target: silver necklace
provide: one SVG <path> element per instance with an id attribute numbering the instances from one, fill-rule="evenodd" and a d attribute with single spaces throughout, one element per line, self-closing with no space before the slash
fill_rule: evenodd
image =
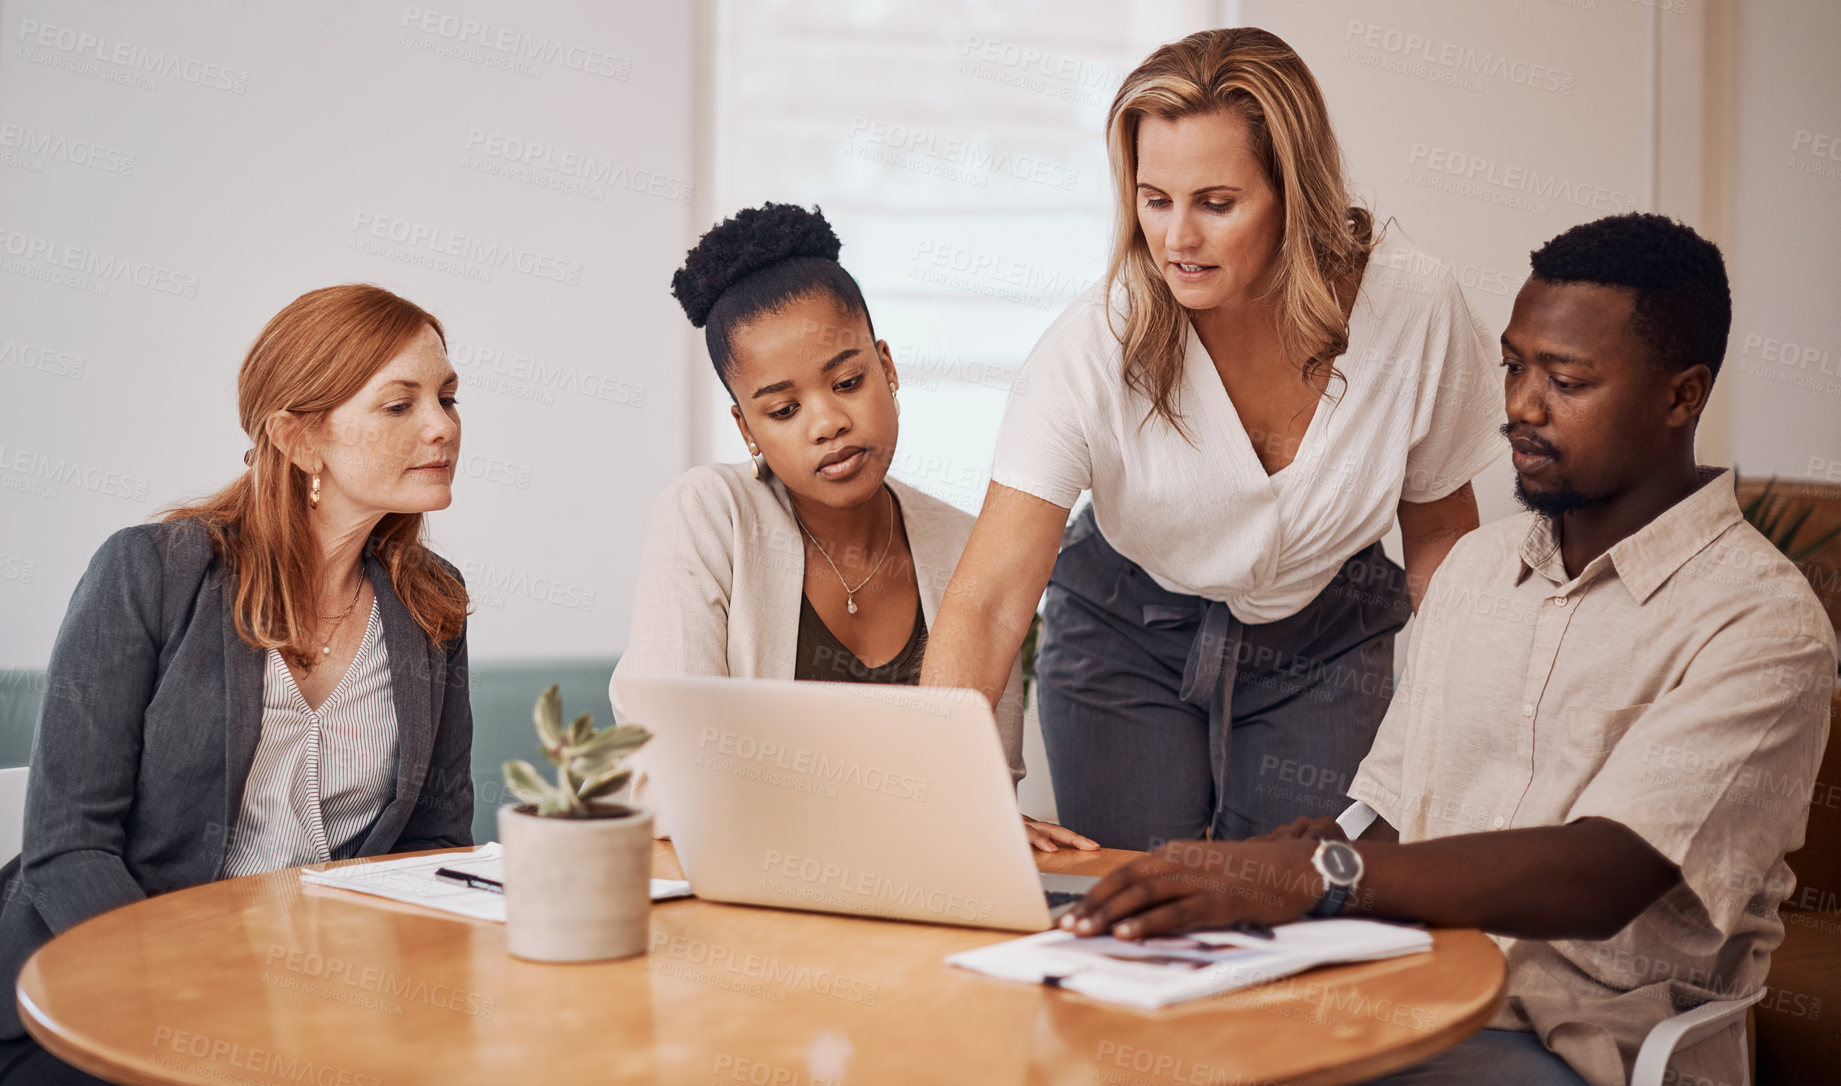
<path id="1" fill-rule="evenodd" d="M 889 525 L 882 554 L 872 571 L 863 581 L 853 588 L 843 576 L 837 565 L 816 538 L 805 525 L 794 508 L 794 514 L 796 522 L 807 537 L 826 560 L 847 592 L 847 612 L 854 615 L 860 610 L 854 601 L 854 594 L 868 584 L 877 574 L 886 560 L 891 548 L 894 516 L 892 492 L 889 492 Z"/>

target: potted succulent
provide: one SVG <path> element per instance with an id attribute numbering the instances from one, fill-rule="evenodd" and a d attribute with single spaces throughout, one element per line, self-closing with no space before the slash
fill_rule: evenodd
<path id="1" fill-rule="evenodd" d="M 629 957 L 645 952 L 649 930 L 652 813 L 605 800 L 625 784 L 632 772 L 620 763 L 652 737 L 646 728 L 629 724 L 595 730 L 591 714 L 584 713 L 564 728 L 559 687 L 552 685 L 537 699 L 533 717 L 545 758 L 555 767 L 555 784 L 546 781 L 529 762 L 514 759 L 503 764 L 506 786 L 522 804 L 499 809 L 499 831 L 504 850 L 508 949 L 515 956 L 542 961 L 588 961 Z"/>

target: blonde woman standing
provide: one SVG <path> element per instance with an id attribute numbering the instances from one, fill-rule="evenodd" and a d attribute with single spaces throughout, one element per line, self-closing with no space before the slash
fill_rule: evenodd
<path id="1" fill-rule="evenodd" d="M 1350 205 L 1331 121 L 1310 70 L 1280 38 L 1259 29 L 1207 30 L 1157 50 L 1123 82 L 1108 115 L 1107 138 L 1121 214 L 1108 276 L 1053 323 L 1034 349 L 1005 411 L 986 500 L 935 625 L 921 682 L 976 687 L 995 699 L 1046 586 L 1039 668 L 1043 732 L 1062 823 L 1106 846 L 1142 849 L 1163 838 L 1256 836 L 1301 815 L 1334 815 L 1391 699 L 1393 638 L 1451 545 L 1479 522 L 1469 481 L 1500 453 L 1501 401 L 1490 344 L 1446 267 L 1398 237 L 1379 237 L 1369 214 Z M 1378 542 L 1397 520 L 1403 532 L 1405 571 L 1385 557 Z M 1066 516 L 1084 491 L 1092 503 L 1070 526 Z"/>

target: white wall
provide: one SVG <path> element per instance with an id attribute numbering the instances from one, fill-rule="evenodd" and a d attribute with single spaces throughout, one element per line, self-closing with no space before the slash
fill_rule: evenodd
<path id="1" fill-rule="evenodd" d="M 623 647 L 642 514 L 664 483 L 708 449 L 732 458 L 725 421 L 694 408 L 689 383 L 703 362 L 665 284 L 698 232 L 758 193 L 739 184 L 720 205 L 705 191 L 712 87 L 697 76 L 711 54 L 690 4 L 484 0 L 255 6 L 215 0 L 153 5 L 68 0 L 0 0 L 0 666 L 42 666 L 73 583 L 102 537 L 233 477 L 245 444 L 234 415 L 234 369 L 262 322 L 301 291 L 364 279 L 404 292 L 447 321 L 463 385 L 465 469 L 454 508 L 432 518 L 438 547 L 468 570 L 479 607 L 471 635 L 478 656 L 605 655 Z M 1135 7 L 1131 30 L 1175 36 L 1171 12 L 1270 27 L 1302 52 L 1327 91 L 1359 193 L 1421 245 L 1454 264 L 1483 320 L 1500 330 L 1532 248 L 1569 225 L 1630 206 L 1666 210 L 1724 238 L 1738 302 L 1732 350 L 1703 439 L 1703 459 L 1789 475 L 1841 475 L 1841 243 L 1841 82 L 1825 48 L 1841 36 L 1841 8 L 1825 0 L 1529 0 L 1511 5 L 1428 0 L 1197 3 Z M 581 267 L 575 285 L 463 261 L 457 273 L 368 251 L 363 228 L 386 217 Z M 1052 19 L 1053 6 L 1020 0 L 994 7 L 963 3 L 939 55 L 954 64 L 969 35 L 1001 24 L 1006 42 L 1129 67 Z M 843 110 L 818 132 L 838 155 L 858 114 L 930 123 L 940 75 L 884 69 L 862 88 L 833 87 Z M 1019 360 L 1030 335 L 927 320 L 923 299 L 894 303 L 890 329 L 925 351 Z M 1003 235 L 1002 252 L 1077 276 L 1092 264 L 1095 242 L 1062 233 L 1040 245 Z M 1732 112 L 1732 149 L 1710 143 L 1708 177 L 1675 135 L 1702 133 L 1703 90 Z M 850 252 L 885 243 L 914 252 L 900 220 L 863 219 L 835 203 Z M 886 5 L 838 3 L 801 17 L 847 46 L 853 27 L 890 19 Z M 1501 462 L 1478 485 L 1485 520 L 1512 512 L 1509 471 Z M 954 86 L 1048 110 L 1055 96 L 961 75 Z M 1702 38 L 1732 52 L 1731 86 L 1703 82 Z M 520 181 L 505 176 L 510 140 L 552 148 Z M 968 412 L 917 384 L 909 414 Z M 918 42 L 940 9 L 915 7 L 903 33 Z M 1090 146 L 1060 156 L 1097 172 L 1097 118 Z M 916 186 L 921 175 L 899 168 L 872 181 Z M 967 472 L 988 466 L 988 447 L 965 453 Z M 595 174 L 585 194 L 562 187 Z"/>
<path id="2" fill-rule="evenodd" d="M 1734 323 L 1725 365 L 1699 439 L 1702 462 L 1739 465 L 1745 472 L 1841 481 L 1841 177 L 1841 74 L 1832 47 L 1841 37 L 1841 7 L 1830 0 L 1530 0 L 1510 5 L 1423 0 L 1287 2 L 1244 0 L 1243 21 L 1279 32 L 1310 62 L 1330 102 L 1357 189 L 1425 248 L 1456 265 L 1472 304 L 1491 329 L 1500 331 L 1527 270 L 1527 252 L 1570 225 L 1633 208 L 1673 214 L 1722 245 L 1734 289 Z M 1484 521 L 1513 512 L 1511 469 L 1502 460 L 1478 485 Z"/>
<path id="3" fill-rule="evenodd" d="M 1381 219 L 1454 268 L 1470 302 L 1494 336 L 1506 325 L 1515 292 L 1526 278 L 1528 252 L 1569 226 L 1626 210 L 1653 210 L 1653 10 L 1625 0 L 1481 4 L 1428 0 L 1393 0 L 1384 4 L 1337 0 L 1299 4 L 1270 0 L 1244 0 L 1244 21 L 1278 33 L 1309 62 L 1326 95 L 1356 192 Z M 1476 483 L 1484 522 L 1515 512 L 1512 470 L 1504 457 Z"/>
<path id="4" fill-rule="evenodd" d="M 688 460 L 688 329 L 664 290 L 691 234 L 693 37 L 689 5 L 577 0 L 540 5 L 464 0 L 250 5 L 222 0 L 171 5 L 4 0 L 0 19 L 0 666 L 43 666 L 72 587 L 101 539 L 177 500 L 215 490 L 242 469 L 234 374 L 249 343 L 273 312 L 305 290 L 344 281 L 373 281 L 423 304 L 445 322 L 461 383 L 464 441 L 454 507 L 431 518 L 437 547 L 467 573 L 476 607 L 470 638 L 475 657 L 608 655 L 623 646 L 643 510 Z"/>
<path id="5" fill-rule="evenodd" d="M 1841 5 L 1827 0 L 1777 0 L 1735 5 L 1735 142 L 1730 156 L 1733 238 L 1726 252 L 1734 286 L 1734 338 L 1720 377 L 1735 405 L 1734 460 L 1747 475 L 1778 474 L 1841 483 L 1841 71 L 1835 48 L 1841 41 Z"/>

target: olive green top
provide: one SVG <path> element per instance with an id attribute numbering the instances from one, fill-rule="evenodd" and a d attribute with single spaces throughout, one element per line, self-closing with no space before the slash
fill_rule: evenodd
<path id="1" fill-rule="evenodd" d="M 923 609 L 917 605 L 909 639 L 891 660 L 877 667 L 868 667 L 831 632 L 806 596 L 802 592 L 795 659 L 794 680 L 907 685 L 918 685 L 927 631 Z"/>

